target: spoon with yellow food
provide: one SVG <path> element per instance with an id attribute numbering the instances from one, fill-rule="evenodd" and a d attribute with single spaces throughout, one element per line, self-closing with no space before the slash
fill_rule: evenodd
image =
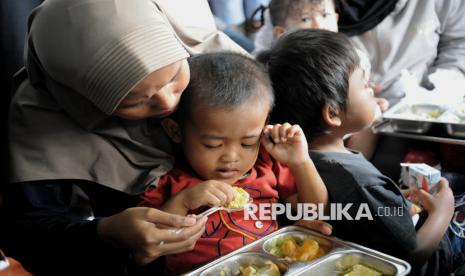
<path id="1" fill-rule="evenodd" d="M 208 216 L 220 210 L 224 210 L 228 212 L 240 211 L 244 209 L 247 205 L 251 203 L 252 201 L 249 194 L 243 189 L 239 187 L 233 187 L 234 191 L 234 196 L 233 200 L 227 203 L 223 206 L 215 207 L 213 207 L 197 215 L 198 217 Z"/>

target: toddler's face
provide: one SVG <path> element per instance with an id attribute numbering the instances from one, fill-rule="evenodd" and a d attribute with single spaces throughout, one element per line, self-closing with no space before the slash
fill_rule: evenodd
<path id="1" fill-rule="evenodd" d="M 216 180 L 231 184 L 235 183 L 238 180 L 252 168 L 256 161 L 259 151 L 261 134 L 265 124 L 269 111 L 267 104 L 255 103 L 247 103 L 235 108 L 227 109 L 219 109 L 207 108 L 203 106 L 198 106 L 193 109 L 191 117 L 185 123 L 182 129 L 182 142 L 185 155 L 187 160 L 196 173 L 203 178 L 207 180 Z"/>
<path id="2" fill-rule="evenodd" d="M 322 29 L 331 31 L 336 32 L 338 31 L 338 24 L 337 26 L 338 17 L 333 2 L 330 0 L 325 0 L 319 5 L 305 4 L 303 10 L 299 16 L 293 16 L 289 17 L 286 21 L 286 30 L 305 29 Z"/>
<path id="3" fill-rule="evenodd" d="M 351 75 L 349 79 L 349 86 L 347 108 L 344 117 L 344 124 L 349 127 L 348 131 L 352 132 L 359 131 L 367 127 L 371 126 L 374 120 L 377 106 L 375 99 L 373 96 L 373 89 L 370 87 L 364 71 L 358 66 Z"/>
<path id="4" fill-rule="evenodd" d="M 182 60 L 164 67 L 153 72 L 146 77 L 135 86 L 122 101 L 113 114 L 122 118 L 134 120 L 143 119 L 151 117 L 160 118 L 168 116 L 175 111 L 180 99 L 181 94 L 185 89 L 190 79 L 190 72 L 187 60 Z"/>

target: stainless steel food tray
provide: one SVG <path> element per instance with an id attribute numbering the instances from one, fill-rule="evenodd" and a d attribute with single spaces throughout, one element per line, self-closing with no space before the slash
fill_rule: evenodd
<path id="1" fill-rule="evenodd" d="M 197 275 L 205 276 L 210 275 L 238 275 L 239 267 L 251 264 L 259 264 L 267 260 L 274 262 L 280 269 L 283 275 L 316 275 L 320 276 L 329 275 L 339 275 L 337 263 L 351 266 L 359 263 L 374 268 L 387 275 L 406 275 L 411 271 L 411 266 L 405 261 L 365 247 L 333 237 L 329 237 L 308 229 L 297 226 L 289 226 L 281 229 L 273 233 L 197 269 L 187 274 L 188 276 Z M 304 262 L 291 262 L 286 259 L 275 256 L 268 253 L 268 246 L 271 241 L 275 239 L 279 239 L 288 235 L 315 239 L 320 244 L 328 249 L 327 254 L 315 260 Z"/>
<path id="2" fill-rule="evenodd" d="M 465 124 L 459 124 L 451 123 L 447 123 L 446 125 L 447 133 L 452 136 L 461 138 L 465 138 Z"/>
<path id="3" fill-rule="evenodd" d="M 420 140 L 440 143 L 449 144 L 453 144 L 458 145 L 465 146 L 465 139 L 457 137 L 452 137 L 446 134 L 443 135 L 436 133 L 433 131 L 426 134 L 420 134 L 404 132 L 398 132 L 393 129 L 389 120 L 384 120 L 384 121 L 377 123 L 372 128 L 373 133 L 378 134 L 409 139 Z"/>
<path id="4" fill-rule="evenodd" d="M 436 105 L 430 104 L 426 104 L 410 105 L 404 102 L 400 102 L 400 103 L 394 106 L 382 115 L 385 119 L 389 119 L 394 130 L 399 131 L 409 132 L 416 133 L 424 133 L 428 131 L 431 127 L 433 123 L 441 123 L 438 119 L 447 111 L 447 107 Z M 421 117 L 422 114 L 426 114 L 437 111 L 441 114 L 437 118 L 433 118 Z"/>
<path id="5" fill-rule="evenodd" d="M 389 121 L 394 131 L 420 134 L 424 134 L 430 131 L 433 126 L 437 128 L 435 130 L 453 137 L 465 138 L 465 121 L 452 122 L 449 118 L 453 117 L 454 110 L 451 108 L 446 106 L 433 104 L 409 104 L 405 102 L 400 102 L 383 114 L 383 118 Z M 429 113 L 434 113 L 437 117 L 428 116 Z"/>

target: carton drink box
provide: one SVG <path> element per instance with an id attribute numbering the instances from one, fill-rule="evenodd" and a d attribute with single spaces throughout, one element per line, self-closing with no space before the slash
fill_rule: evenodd
<path id="1" fill-rule="evenodd" d="M 439 181 L 442 173 L 438 170 L 426 164 L 422 163 L 401 163 L 402 170 L 401 171 L 401 179 L 404 185 L 413 188 L 418 188 L 430 192 Z"/>

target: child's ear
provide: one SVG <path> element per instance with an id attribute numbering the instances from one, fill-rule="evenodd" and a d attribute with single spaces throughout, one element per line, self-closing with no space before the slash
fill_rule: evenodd
<path id="1" fill-rule="evenodd" d="M 273 35 L 277 38 L 278 38 L 287 30 L 283 27 L 278 25 L 273 27 Z"/>
<path id="2" fill-rule="evenodd" d="M 333 127 L 337 127 L 341 126 L 342 123 L 341 116 L 339 108 L 335 108 L 329 105 L 330 104 L 325 104 L 322 110 L 322 115 L 323 119 L 328 126 Z"/>
<path id="3" fill-rule="evenodd" d="M 335 13 L 336 21 L 337 23 L 339 20 L 339 14 L 337 13 Z"/>
<path id="4" fill-rule="evenodd" d="M 173 142 L 177 143 L 181 143 L 182 140 L 181 129 L 178 123 L 172 119 L 170 118 L 166 118 L 161 121 L 161 124 L 164 130 L 167 134 L 172 140 Z"/>

